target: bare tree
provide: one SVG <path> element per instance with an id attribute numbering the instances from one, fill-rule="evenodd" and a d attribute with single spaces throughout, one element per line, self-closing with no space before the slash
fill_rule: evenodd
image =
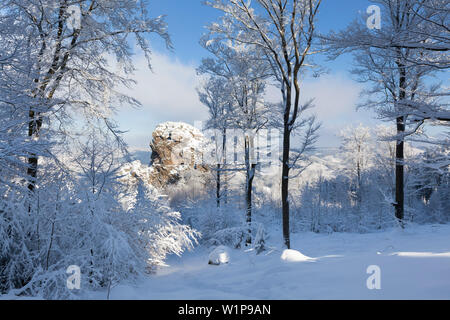
<path id="1" fill-rule="evenodd" d="M 446 40 L 439 37 L 440 32 L 436 30 L 436 25 L 443 15 L 432 10 L 438 1 L 400 0 L 378 0 L 374 1 L 381 6 L 383 21 L 381 30 L 369 30 L 364 22 L 355 21 L 344 31 L 333 33 L 324 37 L 333 58 L 345 52 L 354 52 L 357 66 L 353 72 L 360 81 L 371 83 L 372 87 L 365 92 L 369 98 L 363 106 L 377 109 L 381 118 L 396 121 L 397 133 L 393 138 L 396 142 L 396 164 L 395 168 L 396 184 L 396 193 L 394 205 L 396 218 L 402 223 L 404 216 L 404 192 L 405 138 L 417 132 L 428 118 L 437 121 L 446 121 L 447 115 L 446 106 L 438 100 L 446 94 L 438 90 L 439 86 L 426 87 L 426 79 L 440 69 L 445 68 L 446 62 L 443 54 Z M 433 22 L 429 19 L 439 19 Z"/>
<path id="2" fill-rule="evenodd" d="M 222 200 L 227 201 L 227 131 L 231 127 L 228 115 L 231 107 L 228 88 L 226 83 L 220 78 L 212 76 L 203 83 L 201 87 L 197 90 L 201 103 L 205 105 L 208 109 L 210 117 L 206 125 L 206 129 L 216 130 L 220 132 L 220 136 L 214 135 L 217 167 L 216 169 L 216 196 L 217 206 L 219 209 Z M 198 73 L 203 73 L 199 69 Z M 224 188 L 222 189 L 222 183 Z"/>
<path id="3" fill-rule="evenodd" d="M 297 160 L 301 158 L 298 153 L 291 149 L 291 135 L 298 125 L 297 122 L 311 106 L 311 104 L 301 105 L 300 101 L 301 95 L 300 79 L 303 73 L 303 69 L 312 66 L 307 63 L 309 56 L 316 52 L 312 49 L 315 35 L 315 22 L 321 2 L 321 0 L 258 0 L 253 3 L 243 0 L 213 0 L 206 3 L 226 13 L 220 24 L 213 24 L 210 28 L 212 32 L 223 35 L 227 39 L 244 44 L 254 45 L 264 52 L 266 59 L 272 68 L 272 76 L 279 84 L 283 100 L 282 122 L 283 134 L 282 173 L 281 193 L 283 217 L 283 234 L 285 247 L 290 248 L 289 199 L 289 182 L 291 169 L 295 168 Z M 305 152 L 310 148 L 318 128 L 315 124 L 313 117 L 300 123 L 306 127 L 303 146 L 299 148 L 299 152 Z M 293 156 L 292 151 L 298 154 Z"/>
<path id="4" fill-rule="evenodd" d="M 248 45 L 233 45 L 229 42 L 225 43 L 217 39 L 205 37 L 202 41 L 203 46 L 214 55 L 214 58 L 204 59 L 198 70 L 199 74 L 207 74 L 211 76 L 204 93 L 200 95 L 201 100 L 207 105 L 211 112 L 213 125 L 223 132 L 223 145 L 220 160 L 227 159 L 224 155 L 226 143 L 226 128 L 240 129 L 243 133 L 244 155 L 244 162 L 246 177 L 245 191 L 246 205 L 246 220 L 248 227 L 248 232 L 246 242 L 247 246 L 251 244 L 252 202 L 252 193 L 257 164 L 255 156 L 255 137 L 261 129 L 265 128 L 268 122 L 268 110 L 262 98 L 265 91 L 266 79 L 270 74 L 269 66 L 261 56 L 261 52 Z M 226 172 L 227 168 L 221 169 L 218 164 L 218 191 L 220 182 L 220 171 Z M 211 84 L 214 89 L 211 93 Z M 209 91 L 213 96 L 207 95 Z"/>
<path id="5" fill-rule="evenodd" d="M 356 199 L 359 207 L 363 201 L 362 196 L 362 187 L 363 175 L 368 169 L 372 155 L 372 141 L 370 128 L 359 125 L 357 128 L 349 127 L 343 130 L 340 135 L 342 140 L 341 150 L 345 158 L 349 163 L 350 167 L 349 169 L 351 178 L 356 177 Z"/>

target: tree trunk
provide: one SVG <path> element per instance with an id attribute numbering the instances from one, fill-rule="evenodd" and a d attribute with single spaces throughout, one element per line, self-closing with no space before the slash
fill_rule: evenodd
<path id="1" fill-rule="evenodd" d="M 251 166 L 250 170 L 247 175 L 247 183 L 246 194 L 247 212 L 246 221 L 248 228 L 248 233 L 246 243 L 246 245 L 251 245 L 252 241 L 251 233 L 252 213 L 252 192 L 254 177 L 255 176 L 256 164 L 251 164 Z"/>
<path id="2" fill-rule="evenodd" d="M 404 210 L 404 143 L 405 123 L 406 119 L 405 116 L 401 116 L 396 119 L 397 125 L 397 137 L 398 135 L 396 146 L 396 192 L 395 215 L 403 228 Z M 406 99 L 406 88 L 407 84 L 406 79 L 406 71 L 405 67 L 401 62 L 401 56 L 399 53 L 398 58 L 398 64 L 400 76 L 399 79 L 399 97 L 400 103 Z M 399 104 L 401 109 L 404 105 Z M 397 111 L 402 111 L 397 108 Z"/>
<path id="3" fill-rule="evenodd" d="M 222 144 L 222 148 L 223 158 L 222 165 L 225 170 L 223 173 L 223 195 L 222 197 L 224 201 L 225 205 L 226 205 L 228 201 L 227 200 L 227 171 L 226 173 L 227 165 L 227 153 L 226 146 L 227 142 L 226 129 L 225 127 L 223 130 Z"/>
<path id="4" fill-rule="evenodd" d="M 358 151 L 357 170 L 357 180 L 358 178 L 357 184 L 358 182 L 357 191 L 357 200 L 359 209 L 361 209 L 362 199 L 362 177 L 361 170 L 362 172 L 361 166 L 362 168 L 361 151 L 361 147 L 362 146 L 358 145 Z"/>
<path id="5" fill-rule="evenodd" d="M 220 208 L 221 202 L 221 165 L 219 164 L 217 164 L 217 169 L 216 188 L 216 192 L 217 208 Z"/>
<path id="6" fill-rule="evenodd" d="M 401 223 L 404 218 L 404 139 L 402 138 L 399 140 L 397 140 L 396 149 L 396 193 L 395 216 Z M 404 117 L 397 118 L 397 135 L 403 135 L 405 131 Z"/>
<path id="7" fill-rule="evenodd" d="M 282 173 L 281 189 L 282 196 L 281 198 L 282 202 L 283 234 L 284 243 L 287 248 L 290 249 L 290 217 L 289 198 L 288 200 L 289 192 L 289 177 L 290 169 L 289 165 L 290 145 L 290 131 L 286 124 L 284 129 L 283 146 L 283 150 Z"/>
<path id="8" fill-rule="evenodd" d="M 247 231 L 246 246 L 251 245 L 252 241 L 251 233 L 252 213 L 252 193 L 254 177 L 255 176 L 256 164 L 251 162 L 254 159 L 251 159 L 250 154 L 252 146 L 249 137 L 245 137 L 245 152 L 246 174 L 246 215 Z"/>
<path id="9" fill-rule="evenodd" d="M 38 155 L 34 153 L 30 153 L 28 160 L 28 166 L 27 173 L 29 177 L 28 188 L 33 193 L 35 189 L 38 170 Z M 40 128 L 41 130 L 43 120 L 39 113 L 37 115 L 31 108 L 29 112 L 28 136 L 31 139 L 38 139 Z"/>

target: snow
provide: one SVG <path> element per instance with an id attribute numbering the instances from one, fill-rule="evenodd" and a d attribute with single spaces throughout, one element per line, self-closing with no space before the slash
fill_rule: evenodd
<path id="1" fill-rule="evenodd" d="M 315 262 L 311 263 L 306 260 L 295 263 L 288 263 L 280 259 L 281 249 L 281 231 L 271 233 L 272 242 L 267 243 L 268 251 L 257 256 L 253 250 L 231 250 L 229 254 L 233 263 L 224 268 L 219 268 L 206 264 L 210 249 L 199 247 L 178 257 L 170 257 L 168 262 L 170 266 L 160 269 L 157 274 L 144 279 L 138 286 L 120 285 L 112 289 L 111 299 L 184 299 L 188 300 L 207 299 L 360 299 L 450 299 L 450 225 L 428 225 L 426 226 L 412 226 L 405 230 L 394 229 L 372 234 L 360 234 L 336 233 L 329 235 L 309 233 L 292 234 L 291 242 L 293 247 L 314 258 Z M 381 270 L 381 290 L 369 290 L 366 285 L 368 277 L 367 268 L 373 265 L 379 266 Z M 105 299 L 106 293 L 97 291 L 88 298 Z M 299 251 L 288 251 L 284 253 L 288 258 L 299 257 Z M 280 239 L 275 244 L 273 239 Z"/>
<path id="2" fill-rule="evenodd" d="M 208 263 L 208 264 L 213 265 L 227 264 L 230 260 L 230 250 L 228 247 L 224 246 L 219 246 L 211 252 L 209 256 Z"/>
<path id="3" fill-rule="evenodd" d="M 399 252 L 391 254 L 404 257 L 419 258 L 450 258 L 450 252 L 444 253 L 440 253 L 422 252 Z"/>
<path id="4" fill-rule="evenodd" d="M 180 122 L 169 122 L 160 123 L 155 129 L 153 133 L 153 137 L 160 137 L 166 140 L 173 140 L 178 142 L 181 144 L 176 149 L 184 149 L 191 150 L 192 147 L 195 150 L 201 150 L 204 146 L 205 142 L 203 133 L 198 129 L 186 123 Z"/>
<path id="5" fill-rule="evenodd" d="M 281 256 L 281 258 L 283 261 L 290 262 L 298 262 L 311 261 L 315 259 L 308 257 L 304 255 L 300 252 L 296 250 L 289 249 L 285 249 L 287 250 L 284 250 Z"/>

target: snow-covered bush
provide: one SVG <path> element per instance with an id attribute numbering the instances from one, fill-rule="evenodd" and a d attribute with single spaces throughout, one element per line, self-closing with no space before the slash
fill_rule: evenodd
<path id="1" fill-rule="evenodd" d="M 155 189 L 147 189 L 142 182 L 138 184 L 136 200 L 130 211 L 131 220 L 130 224 L 134 222 L 135 227 L 132 233 L 135 237 L 132 242 L 142 246 L 146 255 L 144 261 L 147 261 L 147 267 L 151 270 L 158 266 L 164 265 L 164 261 L 168 254 L 175 254 L 180 255 L 186 248 L 190 249 L 201 234 L 188 226 L 180 223 L 181 217 L 180 212 L 175 212 L 165 204 L 161 199 L 157 199 L 154 193 Z"/>
<path id="2" fill-rule="evenodd" d="M 230 198 L 228 204 L 218 208 L 214 198 L 202 199 L 195 202 L 190 202 L 183 206 L 178 207 L 182 214 L 183 222 L 200 231 L 202 235 L 201 239 L 201 243 L 209 245 L 226 245 L 234 247 L 238 247 L 244 238 L 243 218 L 243 210 L 239 209 L 235 202 Z"/>
<path id="3" fill-rule="evenodd" d="M 39 262 L 38 252 L 36 252 L 36 217 L 29 215 L 23 196 L 9 188 L 1 188 L 2 194 L 0 200 L 0 293 L 5 293 L 10 289 L 24 286 L 32 277 L 35 272 Z"/>
<path id="4" fill-rule="evenodd" d="M 155 189 L 142 182 L 126 184 L 122 180 L 133 177 L 124 177 L 119 174 L 123 161 L 115 156 L 120 153 L 107 138 L 92 134 L 87 142 L 79 148 L 79 152 L 73 156 L 71 169 L 48 159 L 42 165 L 36 190 L 33 194 L 36 199 L 30 198 L 28 192 L 20 192 L 10 188 L 2 197 L 0 204 L 0 289 L 2 293 L 11 292 L 17 294 L 37 296 L 50 299 L 77 298 L 87 291 L 110 288 L 120 282 L 131 281 L 163 264 L 168 254 L 180 254 L 193 245 L 199 233 L 180 223 L 180 214 L 170 209 L 166 200 L 158 195 Z M 67 268 L 73 264 L 81 268 L 81 290 L 69 290 L 66 286 Z"/>
<path id="5" fill-rule="evenodd" d="M 209 246 L 215 246 L 224 245 L 233 248 L 243 248 L 245 245 L 248 228 L 245 218 L 245 204 L 242 200 L 242 196 L 234 190 L 230 189 L 228 192 L 227 201 L 222 201 L 221 205 L 219 208 L 214 194 L 209 198 L 189 202 L 185 205 L 177 207 L 181 214 L 184 223 L 201 232 L 202 235 L 199 243 Z M 253 246 L 262 246 L 266 238 L 265 226 L 273 225 L 273 220 L 277 210 L 271 207 L 255 206 L 253 216 L 253 220 L 250 226 Z"/>

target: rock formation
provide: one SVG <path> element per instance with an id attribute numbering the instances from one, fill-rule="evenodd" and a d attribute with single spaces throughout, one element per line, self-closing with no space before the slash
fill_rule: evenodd
<path id="1" fill-rule="evenodd" d="M 152 135 L 152 139 L 150 146 L 152 150 L 151 161 L 151 166 L 154 171 L 154 179 L 153 184 L 158 187 L 163 187 L 178 182 L 186 171 L 195 170 L 201 172 L 207 172 L 208 170 L 202 163 L 203 151 L 206 141 L 203 135 L 199 130 L 188 124 L 179 122 L 167 122 L 158 125 Z"/>
<path id="2" fill-rule="evenodd" d="M 152 150 L 150 167 L 144 165 L 139 161 L 135 161 L 122 167 L 121 172 L 124 176 L 130 175 L 134 178 L 138 177 L 147 183 L 161 190 L 167 189 L 168 186 L 176 184 L 184 179 L 186 184 L 191 184 L 195 182 L 188 179 L 202 179 L 202 176 L 208 176 L 208 168 L 202 164 L 203 151 L 207 141 L 199 130 L 188 124 L 179 122 L 168 122 L 158 125 L 152 135 L 152 139 L 150 146 Z"/>

